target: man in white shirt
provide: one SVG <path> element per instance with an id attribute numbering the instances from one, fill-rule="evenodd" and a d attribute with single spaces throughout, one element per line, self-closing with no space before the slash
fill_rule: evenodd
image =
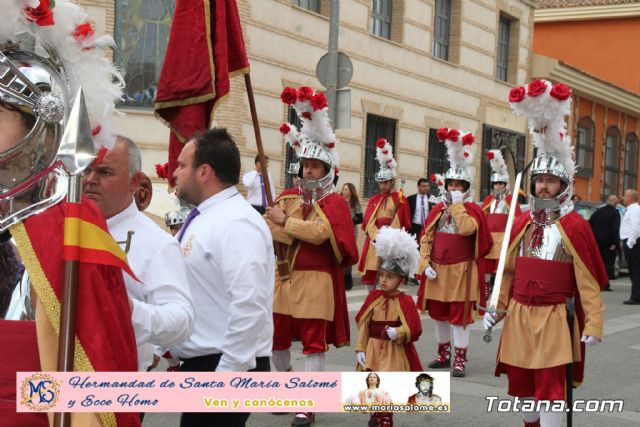
<path id="1" fill-rule="evenodd" d="M 254 162 L 255 164 L 255 169 L 244 174 L 242 178 L 243 184 L 247 190 L 247 200 L 262 216 L 265 212 L 265 209 L 267 205 L 267 201 L 265 187 L 265 182 L 262 175 L 259 155 L 256 155 Z M 272 178 L 270 173 L 268 173 L 268 178 L 272 196 L 275 197 L 275 189 Z M 265 154 L 266 166 L 268 169 L 268 161 L 269 159 Z"/>
<path id="2" fill-rule="evenodd" d="M 412 221 L 412 228 L 411 233 L 416 236 L 414 237 L 419 240 L 419 235 L 423 227 L 429 211 L 428 199 L 429 181 L 425 178 L 421 178 L 418 180 L 417 187 L 418 193 L 407 197 L 409 204 Z"/>
<path id="3" fill-rule="evenodd" d="M 194 333 L 189 340 L 171 349 L 171 353 L 184 361 L 180 371 L 269 371 L 273 332 L 272 310 L 275 274 L 275 258 L 271 234 L 263 218 L 240 194 L 236 188 L 240 173 L 240 156 L 237 146 L 225 129 L 217 128 L 208 130 L 188 141 L 178 159 L 178 166 L 174 174 L 176 181 L 176 195 L 186 202 L 197 206 L 190 213 L 177 237 L 181 244 L 192 294 L 197 304 Z M 249 413 L 182 413 L 181 426 L 244 426 Z"/>
<path id="4" fill-rule="evenodd" d="M 620 226 L 620 238 L 622 241 L 628 265 L 632 285 L 630 298 L 622 303 L 629 305 L 640 305 L 640 244 L 638 241 L 640 238 L 640 205 L 638 202 L 638 191 L 631 189 L 627 189 L 624 194 L 623 203 L 626 207 L 626 211 Z"/>
<path id="5" fill-rule="evenodd" d="M 83 179 L 83 194 L 95 201 L 105 217 L 109 231 L 116 241 L 125 249 L 131 269 L 140 282 L 125 274 L 124 278 L 132 307 L 132 321 L 136 337 L 138 356 L 138 370 L 145 371 L 152 365 L 154 345 L 169 347 L 185 341 L 193 331 L 194 309 L 178 242 L 137 209 L 134 197 L 140 181 L 141 158 L 140 151 L 134 142 L 127 138 L 119 136 L 114 147 L 86 169 Z"/>

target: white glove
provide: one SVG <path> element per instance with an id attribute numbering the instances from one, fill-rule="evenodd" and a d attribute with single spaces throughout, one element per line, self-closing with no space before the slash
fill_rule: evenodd
<path id="1" fill-rule="evenodd" d="M 356 353 L 358 365 L 359 364 L 361 365 L 364 370 L 365 368 L 366 360 L 365 356 L 365 352 L 358 351 Z"/>
<path id="2" fill-rule="evenodd" d="M 452 204 L 459 203 L 461 203 L 463 200 L 463 193 L 459 191 L 455 190 L 456 191 L 452 191 L 451 194 Z"/>
<path id="3" fill-rule="evenodd" d="M 426 276 L 429 280 L 434 280 L 437 276 L 437 274 L 435 270 L 430 266 L 428 266 L 425 270 L 424 272 Z"/>
<path id="4" fill-rule="evenodd" d="M 600 341 L 601 340 L 597 338 L 592 336 L 582 336 L 581 341 L 588 345 L 594 345 L 599 343 Z"/>
<path id="5" fill-rule="evenodd" d="M 635 247 L 636 240 L 628 239 L 627 240 L 626 244 L 629 249 L 633 249 L 634 245 Z"/>
<path id="6" fill-rule="evenodd" d="M 498 314 L 494 313 L 485 312 L 483 322 L 484 329 L 487 331 L 494 327 L 497 322 Z"/>
<path id="7" fill-rule="evenodd" d="M 396 328 L 391 327 L 387 327 L 385 330 L 388 337 L 393 341 L 397 340 L 399 336 L 396 330 Z"/>

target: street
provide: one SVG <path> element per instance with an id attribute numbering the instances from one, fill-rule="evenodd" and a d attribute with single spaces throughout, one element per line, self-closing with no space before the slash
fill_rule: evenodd
<path id="1" fill-rule="evenodd" d="M 575 426 L 595 427 L 608 426 L 635 426 L 640 424 L 640 368 L 638 364 L 640 353 L 640 307 L 623 305 L 622 301 L 629 297 L 630 283 L 628 276 L 624 275 L 611 283 L 614 291 L 601 293 L 606 309 L 605 331 L 603 342 L 587 349 L 587 359 L 585 383 L 574 391 L 574 399 L 624 399 L 624 411 L 620 413 L 574 413 L 573 420 Z M 483 332 L 481 320 L 472 325 L 466 373 L 466 378 L 451 378 L 451 413 L 435 415 L 395 414 L 394 421 L 396 426 L 522 426 L 521 416 L 516 413 L 487 413 L 488 403 L 486 396 L 508 397 L 506 376 L 498 378 L 493 375 L 500 328 L 494 329 L 493 340 L 489 345 L 482 341 Z M 423 333 L 416 346 L 424 368 L 435 356 L 437 348 L 433 323 L 427 316 L 423 316 Z M 354 371 L 356 361 L 353 347 L 344 347 L 339 349 L 331 348 L 327 355 L 327 371 Z M 361 414 L 321 413 L 316 416 L 315 426 L 362 426 L 367 424 L 368 416 Z M 354 319 L 366 295 L 354 272 L 354 288 L 347 293 L 351 326 L 352 343 L 358 335 Z M 292 414 L 278 415 L 266 413 L 251 414 L 247 425 L 253 427 L 290 426 Z M 179 425 L 179 414 L 166 414 L 148 413 L 143 427 L 174 427 Z M 292 363 L 295 370 L 303 370 L 305 359 L 297 342 L 292 348 Z M 417 286 L 405 286 L 403 290 L 414 296 L 417 291 Z"/>

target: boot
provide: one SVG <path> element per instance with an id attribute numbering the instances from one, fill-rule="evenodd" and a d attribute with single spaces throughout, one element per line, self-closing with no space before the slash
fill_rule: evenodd
<path id="1" fill-rule="evenodd" d="M 524 421 L 524 427 L 540 427 L 540 421 L 539 419 L 533 422 L 530 422 Z"/>
<path id="2" fill-rule="evenodd" d="M 452 375 L 455 377 L 465 377 L 465 363 L 467 360 L 466 356 L 467 348 L 455 348 L 455 357 L 453 367 L 453 371 Z"/>
<path id="3" fill-rule="evenodd" d="M 369 427 L 393 427 L 393 413 L 389 412 L 377 412 L 372 414 L 371 415 L 368 424 Z"/>
<path id="4" fill-rule="evenodd" d="M 436 369 L 446 368 L 450 367 L 450 356 L 451 352 L 450 342 L 444 343 L 438 343 L 438 357 L 428 365 L 429 368 Z"/>
<path id="5" fill-rule="evenodd" d="M 314 413 L 308 412 L 302 412 L 300 413 L 296 413 L 296 414 L 291 424 L 292 427 L 309 426 L 314 422 Z M 305 415 L 301 417 L 297 415 Z"/>

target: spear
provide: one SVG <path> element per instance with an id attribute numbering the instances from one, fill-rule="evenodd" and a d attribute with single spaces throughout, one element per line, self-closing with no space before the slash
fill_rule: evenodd
<path id="1" fill-rule="evenodd" d="M 62 139 L 58 157 L 64 166 L 69 178 L 65 217 L 73 209 L 79 210 L 81 201 L 81 180 L 83 171 L 93 162 L 96 156 L 92 140 L 92 134 L 82 88 L 79 88 Z M 73 372 L 73 365 L 75 349 L 75 337 L 77 310 L 78 276 L 79 261 L 75 259 L 65 259 L 64 264 L 59 341 L 57 370 L 63 372 Z M 65 222 L 64 239 L 74 247 L 78 247 L 79 230 L 76 222 Z M 70 427 L 71 413 L 54 413 L 54 427 Z"/>
<path id="2" fill-rule="evenodd" d="M 248 98 L 253 126 L 262 174 L 267 204 L 273 206 L 273 196 L 271 193 L 271 189 L 268 172 L 266 165 L 264 150 L 262 142 L 254 96 L 250 76 L 247 72 L 244 77 Z M 274 244 L 277 260 L 278 273 L 281 280 L 286 280 L 289 276 L 290 272 L 288 259 L 286 259 L 282 245 L 274 240 Z"/>

